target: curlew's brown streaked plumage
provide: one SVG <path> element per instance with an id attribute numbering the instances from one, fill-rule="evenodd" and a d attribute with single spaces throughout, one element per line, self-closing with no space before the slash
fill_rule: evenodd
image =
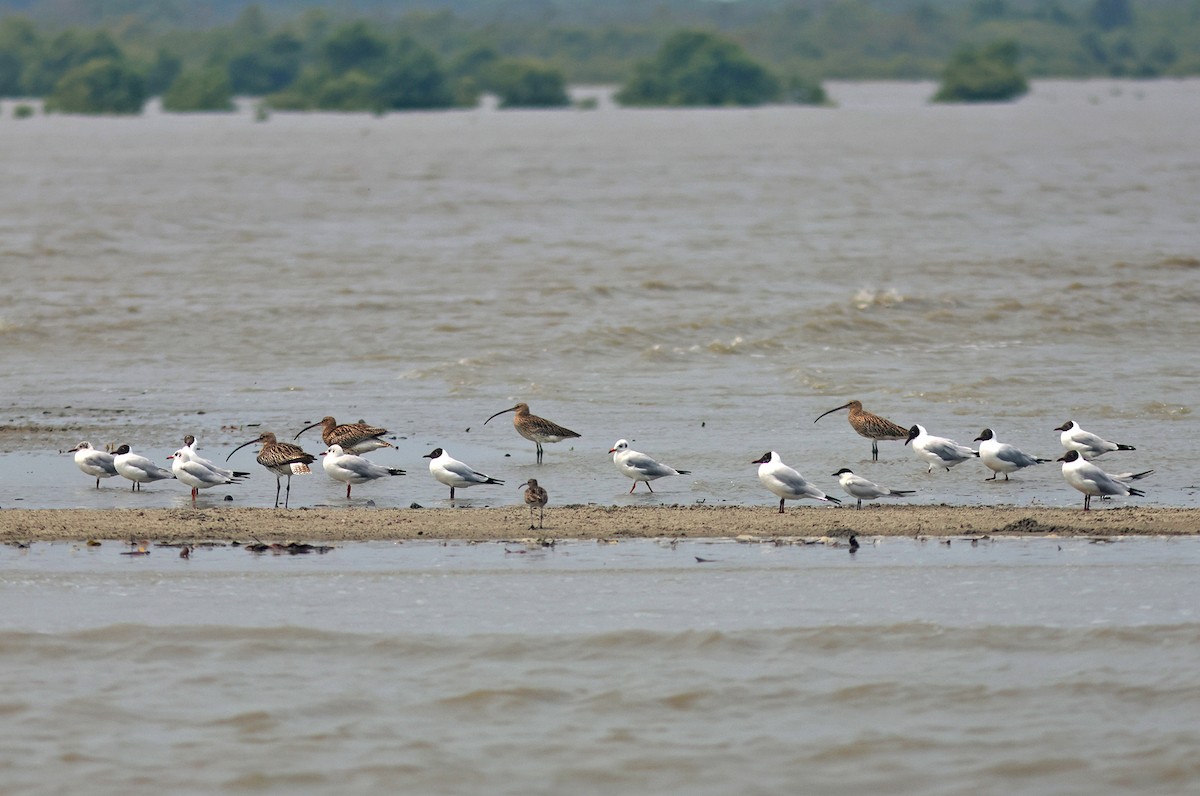
<path id="1" fill-rule="evenodd" d="M 535 442 L 537 453 L 537 463 L 542 463 L 544 451 L 542 443 L 554 443 L 570 438 L 579 438 L 581 435 L 556 423 L 530 413 L 528 404 L 521 402 L 510 408 L 496 413 L 484 421 L 485 426 L 491 419 L 508 412 L 515 412 L 513 423 L 515 429 L 522 437 Z"/>
<path id="2" fill-rule="evenodd" d="M 538 530 L 543 528 L 544 507 L 548 502 L 548 494 L 546 490 L 538 484 L 537 479 L 530 479 L 525 483 L 524 501 L 530 509 L 530 530 L 534 530 L 533 519 L 533 512 L 536 507 L 539 513 L 538 520 Z"/>
<path id="3" fill-rule="evenodd" d="M 861 401 L 853 400 L 845 404 L 825 412 L 816 418 L 815 423 L 825 416 L 842 409 L 849 409 L 848 420 L 853 429 L 861 436 L 872 440 L 872 447 L 873 461 L 878 461 L 878 441 L 905 441 L 908 437 L 908 429 L 882 417 L 863 409 Z"/>
<path id="4" fill-rule="evenodd" d="M 295 435 L 295 439 L 308 430 L 322 425 L 322 439 L 326 446 L 339 445 L 345 453 L 358 454 L 366 453 L 380 448 L 395 447 L 379 437 L 388 433 L 387 429 L 371 426 L 362 422 L 338 425 L 333 416 L 326 416 L 320 421 L 307 426 Z"/>
<path id="5" fill-rule="evenodd" d="M 280 478 L 287 476 L 287 491 L 285 495 L 285 508 L 287 508 L 290 495 L 290 479 L 293 474 L 307 474 L 312 472 L 309 466 L 316 458 L 298 446 L 283 442 L 278 442 L 275 433 L 265 432 L 258 437 L 237 447 L 227 457 L 227 461 L 239 450 L 252 444 L 261 443 L 262 447 L 256 457 L 256 462 L 277 475 L 277 489 L 274 508 L 278 508 L 278 499 L 281 485 Z"/>

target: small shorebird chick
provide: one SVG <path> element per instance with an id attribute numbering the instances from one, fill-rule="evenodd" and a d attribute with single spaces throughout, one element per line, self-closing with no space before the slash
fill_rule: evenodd
<path id="1" fill-rule="evenodd" d="M 785 501 L 809 498 L 840 505 L 841 500 L 829 496 L 808 481 L 797 471 L 783 463 L 778 453 L 774 451 L 768 451 L 752 464 L 759 464 L 758 477 L 765 487 L 780 498 L 779 513 L 783 515 Z"/>
<path id="2" fill-rule="evenodd" d="M 323 469 L 332 479 L 346 483 L 346 499 L 350 498 L 352 485 L 361 484 L 384 477 L 406 475 L 403 469 L 389 468 L 374 464 L 362 457 L 345 452 L 339 444 L 332 444 L 321 456 Z"/>
<path id="3" fill-rule="evenodd" d="M 508 412 L 515 412 L 513 423 L 515 429 L 523 437 L 536 443 L 536 463 L 542 463 L 543 457 L 543 443 L 555 443 L 570 438 L 578 438 L 582 435 L 544 418 L 531 414 L 527 403 L 518 403 L 513 407 L 496 413 L 484 421 L 485 426 L 491 419 Z"/>
<path id="4" fill-rule="evenodd" d="M 530 530 L 534 530 L 533 519 L 533 512 L 536 507 L 539 513 L 538 520 L 538 529 L 542 529 L 543 525 L 544 508 L 548 501 L 548 494 L 546 490 L 538 484 L 537 479 L 530 479 L 525 483 L 524 501 L 530 509 Z"/>
<path id="5" fill-rule="evenodd" d="M 239 450 L 252 444 L 261 443 L 262 447 L 256 457 L 257 463 L 277 475 L 277 487 L 274 507 L 278 509 L 278 501 L 281 485 L 281 478 L 287 476 L 287 490 L 285 496 L 285 510 L 290 498 L 290 481 L 292 476 L 312 473 L 309 466 L 316 458 L 298 446 L 284 442 L 278 442 L 275 433 L 263 432 L 260 436 L 237 447 L 227 457 L 227 461 Z"/>
<path id="6" fill-rule="evenodd" d="M 935 466 L 943 467 L 948 471 L 954 466 L 979 455 L 976 451 L 947 438 L 930 435 L 923 426 L 914 425 L 909 431 L 905 444 L 911 442 L 914 453 L 928 464 L 928 472 L 933 473 Z"/>
<path id="7" fill-rule="evenodd" d="M 385 429 L 368 425 L 363 422 L 338 425 L 334 417 L 326 416 L 320 421 L 307 426 L 295 435 L 294 440 L 308 430 L 322 425 L 322 439 L 326 446 L 340 445 L 345 453 L 354 454 L 363 454 L 377 449 L 394 446 L 379 438 L 389 432 Z"/>
<path id="8" fill-rule="evenodd" d="M 634 480 L 630 490 L 631 495 L 638 482 L 645 482 L 649 491 L 655 492 L 650 486 L 649 482 L 665 476 L 682 475 L 689 475 L 691 471 L 679 470 L 660 463 L 645 454 L 630 449 L 627 440 L 621 439 L 616 442 L 609 452 L 613 457 L 614 464 L 621 473 Z"/>
<path id="9" fill-rule="evenodd" d="M 464 488 L 484 484 L 504 485 L 504 481 L 490 477 L 473 469 L 464 463 L 453 458 L 441 448 L 437 448 L 422 458 L 430 458 L 429 468 L 430 472 L 436 480 L 450 487 L 450 499 L 454 500 L 456 488 Z"/>
<path id="10" fill-rule="evenodd" d="M 114 456 L 107 452 L 93 448 L 88 441 L 81 441 L 78 445 L 67 452 L 74 454 L 74 461 L 78 468 L 85 474 L 96 478 L 96 488 L 100 489 L 100 479 L 113 477 L 119 475 L 114 463 Z"/>
<path id="11" fill-rule="evenodd" d="M 861 401 L 853 400 L 848 403 L 830 410 L 817 417 L 815 423 L 825 416 L 833 412 L 849 408 L 848 420 L 853 429 L 861 436 L 872 440 L 872 461 L 878 461 L 878 441 L 906 440 L 908 433 L 907 429 L 891 421 L 863 409 Z"/>
<path id="12" fill-rule="evenodd" d="M 981 442 L 978 450 L 978 454 L 985 466 L 993 471 L 993 476 L 984 480 L 995 481 L 1002 472 L 1005 476 L 1005 481 L 1009 480 L 1009 473 L 1034 465 L 1048 462 L 1051 460 L 1030 456 L 1012 445 L 999 442 L 990 428 L 984 428 L 975 440 Z"/>
<path id="13" fill-rule="evenodd" d="M 1135 446 L 1111 442 L 1084 430 L 1072 420 L 1068 420 L 1062 425 L 1054 429 L 1061 432 L 1060 437 L 1061 444 L 1065 449 L 1078 451 L 1085 459 L 1090 460 L 1109 452 L 1121 450 L 1135 450 Z"/>
<path id="14" fill-rule="evenodd" d="M 894 490 L 876 484 L 860 476 L 855 475 L 849 468 L 843 468 L 832 475 L 839 477 L 839 482 L 842 488 L 849 496 L 857 499 L 856 509 L 861 509 L 862 500 L 872 500 L 882 497 L 893 497 L 902 498 L 914 494 L 916 491 L 906 490 Z"/>
<path id="15" fill-rule="evenodd" d="M 1090 500 L 1092 496 L 1144 496 L 1144 492 L 1134 488 L 1124 481 L 1105 472 L 1095 465 L 1089 462 L 1076 450 L 1071 450 L 1058 460 L 1062 462 L 1062 474 L 1068 484 L 1085 495 L 1083 510 L 1090 511 Z"/>
<path id="16" fill-rule="evenodd" d="M 122 445 L 114 452 L 113 463 L 118 473 L 132 482 L 131 490 L 141 491 L 141 484 L 161 480 L 174 478 L 173 473 L 156 465 L 148 458 L 131 453 L 129 445 Z"/>

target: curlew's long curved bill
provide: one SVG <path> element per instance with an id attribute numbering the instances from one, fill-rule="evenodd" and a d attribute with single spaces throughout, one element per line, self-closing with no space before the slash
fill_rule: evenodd
<path id="1" fill-rule="evenodd" d="M 485 424 L 496 417 L 502 414 L 514 411 L 518 408 L 515 406 L 496 413 L 483 422 Z"/>
<path id="2" fill-rule="evenodd" d="M 256 438 L 235 448 L 227 457 L 226 461 L 228 462 L 232 455 L 243 448 L 257 443 L 261 441 L 261 438 Z"/>
<path id="3" fill-rule="evenodd" d="M 323 421 L 320 421 L 307 426 L 295 435 L 294 440 L 298 439 L 300 435 L 306 431 L 316 427 L 322 425 Z"/>
<path id="4" fill-rule="evenodd" d="M 815 419 L 814 422 L 815 423 L 825 416 L 832 413 L 849 407 L 851 403 L 848 403 L 830 410 L 822 414 Z"/>

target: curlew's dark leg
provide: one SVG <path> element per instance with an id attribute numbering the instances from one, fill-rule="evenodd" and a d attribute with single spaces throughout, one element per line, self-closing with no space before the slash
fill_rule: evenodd
<path id="1" fill-rule="evenodd" d="M 277 475 L 277 489 L 274 508 L 278 509 L 278 499 L 280 494 L 281 484 L 281 477 Z"/>
<path id="2" fill-rule="evenodd" d="M 290 480 L 291 476 L 290 473 L 287 477 L 287 484 L 285 494 L 285 509 L 288 508 L 290 497 Z"/>
<path id="3" fill-rule="evenodd" d="M 539 522 L 538 526 L 539 530 L 543 529 L 544 515 L 544 507 L 539 507 Z"/>
<path id="4" fill-rule="evenodd" d="M 872 447 L 873 461 L 878 461 L 878 446 L 876 440 L 872 440 Z"/>

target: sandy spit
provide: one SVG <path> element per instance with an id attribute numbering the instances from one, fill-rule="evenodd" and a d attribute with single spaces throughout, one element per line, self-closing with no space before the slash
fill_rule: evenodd
<path id="1" fill-rule="evenodd" d="M 714 538 L 755 537 L 765 539 L 838 536 L 965 536 L 1062 535 L 1067 536 L 1190 535 L 1200 533 L 1200 509 L 1118 507 L 1084 512 L 1078 509 L 938 506 L 877 506 L 861 510 L 797 507 L 780 516 L 772 507 L 715 507 L 691 506 L 631 507 L 567 506 L 547 510 L 544 531 L 529 531 L 529 514 L 523 507 L 440 509 L 313 509 L 279 510 L 255 508 L 116 510 L 48 509 L 0 511 L 0 543 L 136 539 L 156 542 L 253 541 L 273 542 L 437 539 L 483 541 L 526 539 Z"/>

